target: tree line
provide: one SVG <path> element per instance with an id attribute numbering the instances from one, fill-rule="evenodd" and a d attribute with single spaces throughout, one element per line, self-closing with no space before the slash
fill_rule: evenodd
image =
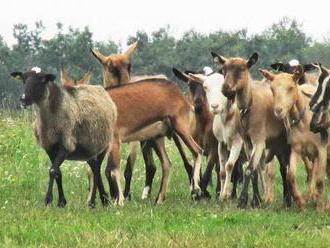
<path id="1" fill-rule="evenodd" d="M 211 60 L 210 51 L 215 51 L 225 56 L 235 56 L 248 57 L 254 52 L 259 52 L 260 60 L 252 72 L 254 77 L 260 78 L 256 71 L 258 67 L 268 68 L 271 63 L 280 61 L 287 62 L 292 59 L 297 59 L 303 63 L 307 63 L 319 61 L 325 65 L 330 65 L 330 40 L 325 40 L 321 42 L 317 42 L 303 32 L 303 26 L 296 20 L 285 17 L 258 34 L 249 35 L 247 29 L 242 29 L 232 32 L 228 32 L 221 30 L 206 34 L 190 30 L 184 33 L 181 38 L 176 38 L 171 34 L 169 25 L 149 34 L 141 30 L 127 39 L 127 46 L 138 39 L 140 44 L 132 60 L 132 74 L 157 74 L 162 73 L 174 80 L 171 70 L 173 66 L 180 69 L 201 70 L 204 66 L 208 65 L 216 69 Z M 23 71 L 38 65 L 42 70 L 58 75 L 61 64 L 68 68 L 72 76 L 78 79 L 88 70 L 93 70 L 92 82 L 101 84 L 102 80 L 100 63 L 90 54 L 90 48 L 97 49 L 106 55 L 121 52 L 121 45 L 111 40 L 103 41 L 93 41 L 93 34 L 89 28 L 77 29 L 70 26 L 66 32 L 62 23 L 58 23 L 55 35 L 49 39 L 43 39 L 44 25 L 39 20 L 32 29 L 25 24 L 17 24 L 13 26 L 14 45 L 9 46 L 0 34 L 0 102 L 11 107 L 17 106 L 17 99 L 21 91 L 21 85 L 9 76 L 10 72 L 18 70 Z M 177 81 L 180 87 L 185 89 L 185 85 Z"/>

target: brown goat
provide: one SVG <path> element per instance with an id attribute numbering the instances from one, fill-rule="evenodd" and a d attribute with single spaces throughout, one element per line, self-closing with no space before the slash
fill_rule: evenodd
<path id="1" fill-rule="evenodd" d="M 138 42 L 136 42 L 129 46 L 125 53 L 106 56 L 98 51 L 91 49 L 92 54 L 99 60 L 103 67 L 103 83 L 105 88 L 122 84 L 128 83 L 132 80 L 130 79 L 131 67 L 131 63 L 130 59 L 136 48 L 137 48 Z"/>
<path id="2" fill-rule="evenodd" d="M 202 194 L 199 185 L 199 181 L 202 150 L 196 143 L 190 134 L 189 127 L 189 120 L 192 107 L 183 96 L 177 86 L 169 81 L 165 80 L 154 80 L 150 79 L 134 83 L 108 88 L 107 91 L 117 106 L 118 114 L 117 126 L 115 130 L 113 148 L 110 155 L 112 162 L 107 164 L 106 174 L 110 182 L 111 194 L 115 195 L 117 203 L 122 204 L 119 180 L 120 154 L 120 146 L 121 142 L 127 142 L 137 140 L 145 140 L 156 137 L 162 137 L 172 130 L 182 139 L 192 153 L 195 159 L 192 186 L 192 195 L 198 197 Z M 157 203 L 162 203 L 165 197 L 170 167 L 170 162 L 166 156 L 166 160 L 163 164 L 163 176 L 160 191 L 157 199 Z M 161 153 L 165 154 L 164 147 Z M 123 116 L 119 113 L 125 113 Z"/>
<path id="3" fill-rule="evenodd" d="M 249 159 L 249 163 L 244 175 L 243 186 L 238 205 L 239 207 L 244 208 L 247 206 L 248 196 L 248 185 L 252 176 L 253 194 L 252 207 L 258 207 L 260 203 L 260 196 L 258 186 L 258 174 L 257 169 L 265 161 L 265 148 L 269 149 L 271 154 L 276 155 L 279 159 L 283 183 L 284 198 L 287 205 L 290 205 L 291 197 L 288 187 L 286 177 L 286 167 L 289 161 L 290 147 L 287 143 L 284 126 L 283 122 L 277 119 L 274 114 L 273 102 L 273 98 L 269 85 L 268 87 L 252 81 L 250 76 L 249 69 L 258 61 L 258 54 L 254 54 L 247 60 L 240 58 L 226 58 L 215 53 L 211 53 L 215 62 L 223 65 L 223 70 L 225 78 L 222 93 L 229 99 L 235 99 L 235 103 L 239 110 L 240 114 L 241 129 L 240 133 L 243 139 L 246 152 Z"/>
<path id="4" fill-rule="evenodd" d="M 204 155 L 207 156 L 207 165 L 206 170 L 202 178 L 201 185 L 202 191 L 208 196 L 207 187 L 211 178 L 212 171 L 215 164 L 217 171 L 217 180 L 216 193 L 218 198 L 220 194 L 220 173 L 219 171 L 221 165 L 217 164 L 219 160 L 217 151 L 218 143 L 216 138 L 213 133 L 213 124 L 214 116 L 210 111 L 205 92 L 202 85 L 199 81 L 193 80 L 187 74 L 180 71 L 173 67 L 173 72 L 176 77 L 188 84 L 190 93 L 190 99 L 194 107 L 194 112 L 192 120 L 190 124 L 190 128 L 192 135 L 194 139 L 197 143 L 204 151 Z"/>
<path id="5" fill-rule="evenodd" d="M 133 53 L 137 46 L 137 42 L 129 47 L 127 51 L 122 54 L 118 55 L 114 55 L 106 56 L 96 51 L 92 50 L 93 55 L 102 63 L 103 69 L 103 76 L 104 86 L 111 85 L 122 85 L 133 82 L 126 80 L 130 78 L 130 70 L 131 66 L 127 66 L 127 59 L 130 65 L 130 57 L 132 53 Z M 145 187 L 142 196 L 143 199 L 150 195 L 151 189 L 152 179 L 156 171 L 156 167 L 153 161 L 152 155 L 151 148 L 154 148 L 159 157 L 160 152 L 156 150 L 155 142 L 151 140 L 147 140 L 142 142 L 142 151 L 146 166 L 146 176 Z M 173 134 L 173 138 L 183 160 L 185 168 L 189 178 L 190 184 L 192 181 L 192 167 L 188 161 L 186 157 L 181 144 L 176 134 Z M 125 193 L 129 192 L 129 187 L 132 174 L 133 164 L 134 163 L 130 162 L 125 171 L 125 176 L 126 182 L 125 189 Z M 165 76 L 159 75 L 154 76 L 148 76 L 149 79 L 153 79 L 158 80 Z"/>
<path id="6" fill-rule="evenodd" d="M 310 97 L 306 96 L 302 88 L 298 86 L 299 79 L 303 76 L 304 72 L 302 67 L 298 66 L 292 74 L 283 73 L 275 74 L 269 71 L 260 69 L 261 74 L 271 82 L 271 87 L 274 98 L 274 113 L 279 120 L 284 120 L 288 139 L 291 146 L 290 164 L 288 174 L 288 179 L 291 185 L 294 198 L 298 208 L 302 208 L 304 204 L 304 201 L 299 192 L 296 179 L 297 156 L 301 156 L 304 159 L 312 162 L 312 172 L 307 171 L 308 174 L 312 173 L 312 175 L 309 186 L 309 199 L 318 199 L 318 206 L 321 206 L 321 197 L 323 190 L 325 171 L 327 159 L 327 147 L 322 145 L 320 136 L 314 133 L 310 132 L 309 127 L 312 117 L 312 112 L 308 108 Z M 310 91 L 312 95 L 317 89 L 316 88 L 310 85 Z M 315 182 L 317 187 L 317 192 L 315 192 Z"/>

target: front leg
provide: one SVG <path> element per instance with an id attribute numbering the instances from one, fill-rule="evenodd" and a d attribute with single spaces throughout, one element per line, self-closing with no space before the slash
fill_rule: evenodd
<path id="1" fill-rule="evenodd" d="M 301 209 L 303 208 L 304 202 L 303 198 L 302 197 L 298 188 L 296 177 L 297 158 L 298 154 L 294 151 L 291 151 L 289 168 L 288 173 L 288 180 L 290 184 L 293 196 L 298 208 Z"/>
<path id="2" fill-rule="evenodd" d="M 248 166 L 244 173 L 243 184 L 243 188 L 240 197 L 238 205 L 239 208 L 246 208 L 248 199 L 248 191 L 249 183 L 251 179 L 252 176 L 253 178 L 253 199 L 252 203 L 253 207 L 258 207 L 260 203 L 260 199 L 258 189 L 258 175 L 257 171 L 265 146 L 264 142 L 254 142 L 252 152 L 250 157 Z"/>
<path id="3" fill-rule="evenodd" d="M 231 196 L 232 190 L 232 186 L 231 182 L 232 174 L 234 166 L 240 155 L 243 144 L 243 142 L 241 138 L 239 137 L 237 137 L 234 141 L 232 146 L 230 150 L 230 154 L 225 166 L 225 182 L 224 184 L 221 198 L 225 200 L 229 199 Z"/>
<path id="4" fill-rule="evenodd" d="M 56 180 L 56 182 L 58 189 L 59 200 L 58 201 L 58 207 L 64 207 L 66 204 L 66 200 L 64 194 L 62 183 L 62 175 L 60 170 L 60 166 L 64 161 L 68 153 L 62 146 L 61 148 L 57 149 L 53 149 L 52 151 L 48 152 L 49 157 L 52 162 L 52 166 L 49 170 L 49 179 L 48 188 L 45 199 L 45 205 L 49 207 L 51 203 L 53 198 L 53 188 L 54 180 Z"/>
<path id="5" fill-rule="evenodd" d="M 228 158 L 228 152 L 227 145 L 223 142 L 219 142 L 218 145 L 218 154 L 220 167 L 220 171 L 219 175 L 220 179 L 220 192 L 217 192 L 218 195 L 219 193 L 219 199 L 221 199 L 222 194 L 223 196 L 225 182 L 226 176 L 225 165 Z"/>

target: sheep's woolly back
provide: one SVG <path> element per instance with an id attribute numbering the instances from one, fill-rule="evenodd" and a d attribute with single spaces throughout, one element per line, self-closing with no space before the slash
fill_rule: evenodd
<path id="1" fill-rule="evenodd" d="M 101 86 L 83 85 L 76 87 L 69 92 L 54 84 L 49 86 L 48 95 L 50 96 L 42 102 L 38 104 L 39 109 L 35 123 L 35 134 L 40 145 L 46 150 L 56 143 L 61 142 L 68 151 L 73 152 L 78 144 L 91 154 L 95 155 L 103 151 L 111 142 L 117 117 L 117 110 L 115 105 L 106 91 Z M 56 107 L 52 112 L 50 106 L 55 103 L 51 102 L 55 100 Z M 57 94 L 53 99 L 50 95 Z M 52 87 L 56 89 L 54 94 Z"/>

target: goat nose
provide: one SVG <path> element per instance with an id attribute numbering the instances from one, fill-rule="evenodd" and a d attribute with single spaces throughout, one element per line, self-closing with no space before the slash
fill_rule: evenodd
<path id="1" fill-rule="evenodd" d="M 211 104 L 211 106 L 213 109 L 217 109 L 219 106 L 219 104 Z"/>

